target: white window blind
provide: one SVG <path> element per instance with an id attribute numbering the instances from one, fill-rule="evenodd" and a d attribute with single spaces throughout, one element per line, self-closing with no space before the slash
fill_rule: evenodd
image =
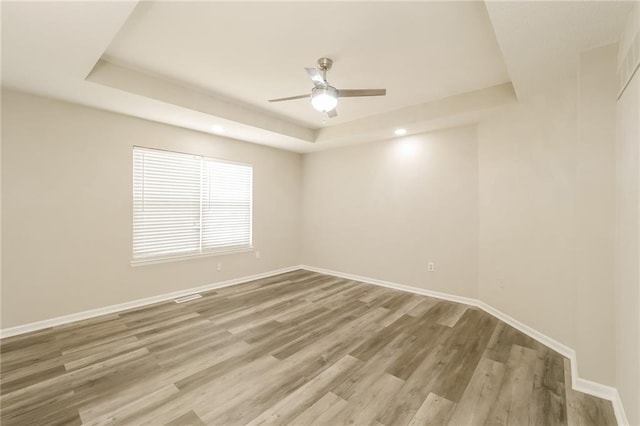
<path id="1" fill-rule="evenodd" d="M 202 224 L 203 222 L 202 243 L 203 248 L 230 247 L 239 247 L 249 245 L 251 238 L 251 216 L 252 168 L 235 164 L 215 162 L 204 160 L 203 183 Z"/>
<path id="2" fill-rule="evenodd" d="M 140 261 L 203 254 L 214 252 L 242 249 L 251 247 L 252 195 L 252 166 L 226 162 L 193 155 L 133 147 L 133 261 Z"/>

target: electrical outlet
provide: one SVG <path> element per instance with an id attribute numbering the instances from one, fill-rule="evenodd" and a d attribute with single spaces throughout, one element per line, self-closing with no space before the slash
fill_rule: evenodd
<path id="1" fill-rule="evenodd" d="M 261 257 L 260 251 L 257 251 L 256 249 L 255 254 L 256 259 L 260 259 Z"/>
<path id="2" fill-rule="evenodd" d="M 217 266 L 217 268 L 216 268 L 218 272 L 222 271 L 222 263 L 218 263 Z"/>
<path id="3" fill-rule="evenodd" d="M 435 271 L 435 266 L 434 262 L 428 262 L 428 271 L 432 272 Z"/>

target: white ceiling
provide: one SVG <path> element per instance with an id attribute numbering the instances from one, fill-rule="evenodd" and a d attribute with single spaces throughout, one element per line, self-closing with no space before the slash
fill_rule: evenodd
<path id="1" fill-rule="evenodd" d="M 204 90 L 212 94 L 267 110 L 312 128 L 321 127 L 324 115 L 314 110 L 308 99 L 268 104 L 267 99 L 310 93 L 312 84 L 303 67 L 315 66 L 318 57 L 327 56 L 334 60 L 334 65 L 327 78 L 337 88 L 387 88 L 387 97 L 341 99 L 338 116 L 327 124 L 332 125 L 510 81 L 483 2 L 342 3 L 338 2 L 306 3 L 247 3 L 243 2 L 207 3 L 160 2 L 140 4 L 112 42 L 103 57 L 108 61 L 146 71 Z"/>
<path id="2" fill-rule="evenodd" d="M 520 97 L 529 95 L 546 82 L 575 73 L 578 51 L 616 41 L 632 2 L 507 2 L 503 3 L 465 2 L 140 2 L 49 2 L 2 2 L 2 85 L 11 88 L 215 134 L 214 126 L 223 126 L 225 136 L 302 152 L 389 137 L 395 127 L 407 127 L 408 134 L 476 121 L 498 106 L 516 100 L 510 81 Z M 313 65 L 319 56 L 328 56 L 336 61 L 327 78 L 338 88 L 387 88 L 387 97 L 340 99 L 339 117 L 322 124 L 323 117 L 305 99 L 269 105 L 266 99 L 307 93 L 311 86 L 303 67 Z"/>
<path id="3" fill-rule="evenodd" d="M 490 17 L 516 91 L 519 97 L 527 97 L 546 87 L 552 82 L 574 76 L 577 70 L 580 52 L 588 49 L 613 43 L 618 41 L 627 18 L 632 9 L 634 1 L 493 1 L 486 4 Z"/>

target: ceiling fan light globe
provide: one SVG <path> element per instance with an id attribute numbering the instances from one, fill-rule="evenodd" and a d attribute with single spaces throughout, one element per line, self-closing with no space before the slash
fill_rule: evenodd
<path id="1" fill-rule="evenodd" d="M 313 89 L 311 97 L 311 101 L 313 108 L 321 112 L 327 112 L 331 111 L 336 108 L 338 100 L 338 93 L 336 89 L 330 85 L 326 87 L 317 87 Z"/>

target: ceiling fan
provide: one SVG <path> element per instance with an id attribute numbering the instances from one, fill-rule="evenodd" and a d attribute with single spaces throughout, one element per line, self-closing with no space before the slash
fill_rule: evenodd
<path id="1" fill-rule="evenodd" d="M 337 113 L 336 109 L 338 98 L 347 97 L 380 96 L 386 95 L 386 89 L 337 89 L 329 84 L 326 78 L 327 71 L 331 69 L 333 61 L 329 58 L 324 57 L 317 60 L 317 68 L 305 68 L 311 79 L 314 85 L 310 95 L 308 94 L 294 96 L 269 100 L 269 102 L 278 102 L 306 98 L 310 97 L 312 105 L 315 109 L 326 114 L 330 117 L 336 117 Z"/>

